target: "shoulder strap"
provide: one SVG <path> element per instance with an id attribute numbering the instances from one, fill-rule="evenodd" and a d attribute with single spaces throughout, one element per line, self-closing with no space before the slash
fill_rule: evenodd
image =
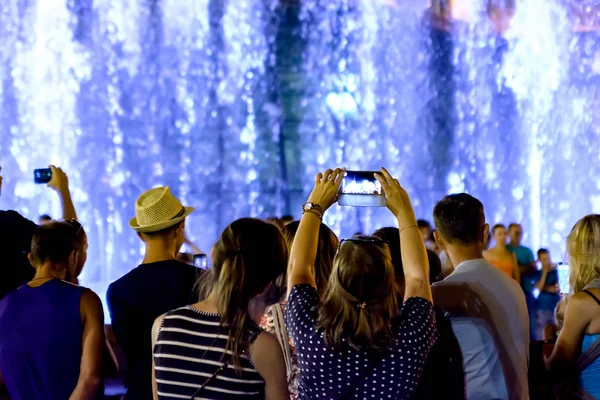
<path id="1" fill-rule="evenodd" d="M 587 294 L 594 299 L 597 304 L 600 305 L 600 300 L 592 293 L 588 290 L 583 290 L 583 292 Z"/>
<path id="2" fill-rule="evenodd" d="M 288 376 L 289 377 L 292 371 L 292 360 L 290 347 L 289 342 L 289 336 L 285 324 L 283 313 L 280 304 L 273 304 L 271 308 L 273 316 L 273 321 L 275 330 L 275 334 L 280 345 L 281 346 Z"/>
<path id="3" fill-rule="evenodd" d="M 200 388 L 198 388 L 190 398 L 189 400 L 193 400 L 197 395 L 203 391 L 208 384 L 209 383 L 221 372 L 228 367 L 232 360 L 232 356 L 228 356 L 226 361 L 208 378 L 205 381 Z"/>

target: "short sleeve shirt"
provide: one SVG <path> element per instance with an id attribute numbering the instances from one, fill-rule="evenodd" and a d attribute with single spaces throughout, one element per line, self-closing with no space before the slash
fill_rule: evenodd
<path id="1" fill-rule="evenodd" d="M 435 315 L 432 303 L 422 298 L 414 297 L 407 300 L 404 304 L 397 325 L 396 338 L 391 349 L 383 355 L 374 356 L 368 353 L 349 349 L 346 354 L 341 354 L 326 346 L 323 335 L 316 327 L 317 307 L 319 303 L 319 297 L 317 291 L 309 285 L 304 284 L 294 286 L 289 296 L 286 314 L 288 329 L 296 346 L 296 353 L 300 370 L 300 379 L 299 390 L 301 399 L 410 399 L 414 397 L 414 393 L 428 354 L 435 339 Z"/>

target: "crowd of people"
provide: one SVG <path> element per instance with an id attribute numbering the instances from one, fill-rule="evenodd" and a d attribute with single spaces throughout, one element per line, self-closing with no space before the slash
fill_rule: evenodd
<path id="1" fill-rule="evenodd" d="M 146 246 L 142 263 L 109 286 L 107 297 L 114 335 L 127 360 L 126 399 L 469 399 L 600 398 L 600 215 L 587 215 L 575 224 L 567 240 L 571 293 L 561 296 L 558 273 L 548 250 L 540 249 L 535 259 L 532 251 L 521 244 L 523 229 L 519 224 L 488 226 L 481 201 L 466 193 L 444 196 L 433 209 L 433 226 L 424 220 L 417 220 L 407 192 L 385 168 L 375 175 L 385 194 L 387 207 L 397 222 L 397 227 L 382 227 L 371 235 L 359 234 L 341 241 L 322 220 L 328 209 L 335 204 L 345 170 L 335 169 L 318 174 L 299 221 L 240 219 L 227 226 L 210 251 L 211 268 L 200 270 L 180 250 L 185 242 L 185 220 L 195 209 L 182 205 L 166 186 L 145 191 L 135 202 L 135 215 L 128 224 Z M 37 225 L 13 211 L 0 211 L 0 249 L 3 255 L 0 279 L 0 399 L 98 399 L 103 395 L 102 356 L 106 343 L 101 300 L 94 292 L 77 284 L 87 258 L 87 238 L 71 200 L 67 175 L 53 166 L 49 186 L 57 192 L 63 205 L 63 218 L 57 222 L 46 216 Z M 544 385 L 531 384 L 531 339 L 540 339 Z"/>

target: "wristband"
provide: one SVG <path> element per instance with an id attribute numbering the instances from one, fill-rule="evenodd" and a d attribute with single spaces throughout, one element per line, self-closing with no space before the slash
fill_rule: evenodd
<path id="1" fill-rule="evenodd" d="M 402 233 L 405 229 L 417 228 L 418 230 L 418 225 L 409 225 L 401 227 L 399 231 L 400 233 L 401 235 Z"/>

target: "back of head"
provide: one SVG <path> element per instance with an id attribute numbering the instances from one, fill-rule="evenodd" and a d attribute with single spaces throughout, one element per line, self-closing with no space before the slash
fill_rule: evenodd
<path id="1" fill-rule="evenodd" d="M 592 214 L 584 217 L 577 222 L 572 229 L 568 237 L 567 243 L 567 247 L 569 255 L 570 279 L 570 284 L 572 292 L 577 292 L 583 290 L 585 286 L 595 279 L 600 278 L 600 215 L 596 214 Z"/>
<path id="2" fill-rule="evenodd" d="M 400 285 L 404 285 L 404 277 L 400 241 L 400 232 L 398 228 L 392 227 L 385 227 L 374 232 L 373 236 L 386 242 L 390 250 L 396 281 Z M 430 269 L 430 282 L 433 283 L 442 279 L 442 270 L 441 261 L 438 255 L 433 250 L 427 249 L 427 253 Z"/>
<path id="3" fill-rule="evenodd" d="M 321 296 L 325 293 L 333 266 L 333 261 L 339 245 L 339 240 L 336 234 L 325 224 L 321 223 L 319 230 L 319 237 L 316 257 L 315 262 L 315 277 L 317 290 Z M 285 226 L 282 232 L 288 247 L 290 250 L 299 227 L 300 221 L 294 221 Z"/>
<path id="4" fill-rule="evenodd" d="M 38 227 L 33 234 L 31 248 L 31 253 L 36 266 L 49 262 L 56 265 L 68 265 L 71 254 L 77 249 L 78 242 L 77 241 L 78 230 L 72 225 L 65 222 L 54 222 Z"/>
<path id="5" fill-rule="evenodd" d="M 398 295 L 391 258 L 388 246 L 376 238 L 363 237 L 346 241 L 341 245 L 340 250 L 334 261 L 333 269 L 326 292 L 319 310 L 317 325 L 323 331 L 326 344 L 342 352 L 348 350 L 348 346 L 356 350 L 381 352 L 390 347 L 393 340 L 391 322 L 398 315 L 397 299 Z"/>
<path id="6" fill-rule="evenodd" d="M 434 208 L 434 220 L 437 231 L 447 243 L 452 245 L 467 246 L 475 244 L 483 244 L 484 240 L 483 230 L 485 223 L 484 209 L 482 204 L 479 200 L 468 194 L 463 193 L 445 196 Z"/>
<path id="7" fill-rule="evenodd" d="M 272 224 L 256 219 L 244 218 L 236 221 L 229 225 L 223 232 L 214 247 L 212 253 L 213 265 L 211 277 L 212 281 L 212 289 L 216 295 L 218 308 L 222 323 L 227 325 L 230 329 L 228 345 L 234 354 L 233 358 L 235 366 L 239 366 L 239 356 L 245 344 L 245 334 L 251 321 L 248 311 L 248 306 L 252 299 L 269 288 L 275 286 L 278 279 L 285 271 L 287 265 L 288 251 L 280 230 Z M 274 295 L 271 304 L 277 301 L 281 296 Z"/>

